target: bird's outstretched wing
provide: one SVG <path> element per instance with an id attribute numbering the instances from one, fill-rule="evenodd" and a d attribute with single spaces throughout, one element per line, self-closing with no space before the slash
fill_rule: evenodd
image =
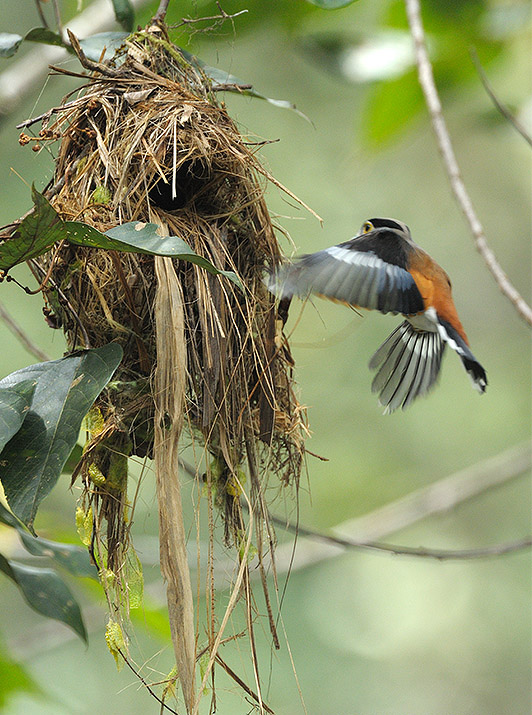
<path id="1" fill-rule="evenodd" d="M 382 259 L 371 251 L 360 251 L 343 244 L 301 257 L 293 263 L 282 266 L 272 273 L 268 282 L 269 289 L 281 299 L 290 299 L 295 295 L 305 299 L 310 293 L 352 306 L 378 310 L 383 313 L 401 313 L 405 315 L 412 315 L 422 312 L 425 308 L 423 299 L 412 276 L 405 268 Z"/>

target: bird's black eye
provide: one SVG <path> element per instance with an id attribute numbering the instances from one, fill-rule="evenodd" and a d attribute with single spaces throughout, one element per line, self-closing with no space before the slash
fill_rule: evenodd
<path id="1" fill-rule="evenodd" d="M 363 224 L 362 229 L 362 233 L 367 233 L 375 229 L 373 225 L 370 221 L 367 221 Z"/>

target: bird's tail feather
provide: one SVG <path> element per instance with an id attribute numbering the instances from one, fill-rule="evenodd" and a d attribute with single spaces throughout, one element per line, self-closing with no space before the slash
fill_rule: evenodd
<path id="1" fill-rule="evenodd" d="M 372 384 L 372 391 L 379 393 L 379 401 L 386 408 L 385 412 L 389 413 L 400 407 L 404 409 L 409 406 L 414 399 L 429 392 L 436 382 L 440 371 L 441 362 L 445 347 L 445 343 L 437 332 L 421 331 L 415 329 L 409 321 L 405 321 L 386 339 L 373 356 L 369 364 L 370 369 L 378 370 Z"/>

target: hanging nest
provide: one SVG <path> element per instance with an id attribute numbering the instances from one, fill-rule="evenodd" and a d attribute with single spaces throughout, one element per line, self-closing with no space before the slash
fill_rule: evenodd
<path id="1" fill-rule="evenodd" d="M 280 252 L 264 198 L 266 173 L 222 105 L 218 104 L 212 81 L 174 46 L 158 27 L 131 36 L 109 65 L 99 65 L 79 97 L 63 105 L 53 121 L 46 119 L 40 136 L 61 139 L 54 179 L 46 194 L 63 219 L 82 221 L 103 232 L 119 224 L 132 221 L 157 223 L 169 235 L 182 238 L 194 251 L 221 270 L 235 272 L 242 286 L 182 259 L 172 262 L 182 296 L 186 359 L 183 420 L 191 439 L 202 447 L 204 477 L 211 505 L 223 516 L 225 541 L 240 547 L 248 518 L 240 506 L 245 481 L 255 529 L 254 541 L 262 569 L 263 533 L 269 549 L 273 545 L 265 494 L 266 480 L 297 489 L 304 451 L 305 413 L 295 397 L 290 353 L 273 298 L 263 283 L 264 271 L 280 262 Z M 159 280 L 153 256 L 78 247 L 65 243 L 39 261 L 40 277 L 49 274 L 46 293 L 50 308 L 66 335 L 69 349 L 95 348 L 113 341 L 121 344 L 125 356 L 109 387 L 103 392 L 88 417 L 88 442 L 78 469 L 86 488 L 84 514 L 95 520 L 91 543 L 98 564 L 120 575 L 127 541 L 127 456 L 153 457 L 155 407 L 153 377 L 158 358 L 154 313 Z M 79 51 L 81 61 L 94 68 Z"/>

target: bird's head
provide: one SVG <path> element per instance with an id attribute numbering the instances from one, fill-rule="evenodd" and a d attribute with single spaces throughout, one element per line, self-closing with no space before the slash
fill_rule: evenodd
<path id="1" fill-rule="evenodd" d="M 411 235 L 409 227 L 404 222 L 389 218 L 373 218 L 365 221 L 361 227 L 358 236 L 364 235 L 373 232 L 377 232 L 382 229 L 395 232 L 401 237 L 411 241 Z"/>

